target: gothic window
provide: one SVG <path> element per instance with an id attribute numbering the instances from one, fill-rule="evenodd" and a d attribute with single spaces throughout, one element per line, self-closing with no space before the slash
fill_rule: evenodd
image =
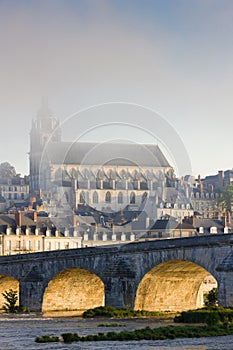
<path id="1" fill-rule="evenodd" d="M 105 202 L 110 203 L 111 203 L 111 193 L 108 191 L 106 194 L 105 198 Z"/>
<path id="2" fill-rule="evenodd" d="M 93 194 L 93 203 L 98 203 L 98 193 L 95 191 Z"/>
<path id="3" fill-rule="evenodd" d="M 136 202 L 135 197 L 135 193 L 133 192 L 131 192 L 130 197 L 130 204 L 135 204 L 135 200 Z"/>
<path id="4" fill-rule="evenodd" d="M 72 178 L 76 178 L 77 177 L 77 173 L 75 169 L 76 168 L 72 168 L 70 171 L 70 175 Z"/>
<path id="5" fill-rule="evenodd" d="M 80 194 L 79 202 L 83 204 L 85 203 L 85 194 L 83 190 Z"/>
<path id="6" fill-rule="evenodd" d="M 147 192 L 144 192 L 142 196 L 142 204 L 147 198 Z"/>
<path id="7" fill-rule="evenodd" d="M 118 197 L 118 204 L 122 204 L 123 202 L 123 196 L 122 192 L 119 192 Z"/>
<path id="8" fill-rule="evenodd" d="M 65 192 L 64 195 L 66 202 L 69 202 L 69 197 L 67 192 Z"/>

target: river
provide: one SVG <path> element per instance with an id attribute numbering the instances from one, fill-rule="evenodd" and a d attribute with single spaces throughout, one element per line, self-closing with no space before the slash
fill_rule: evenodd
<path id="1" fill-rule="evenodd" d="M 95 334 L 99 332 L 120 331 L 124 329 L 131 330 L 148 326 L 153 327 L 161 326 L 170 323 L 166 322 L 159 322 L 158 320 L 144 319 L 111 320 L 107 319 L 91 320 L 83 320 L 80 318 L 44 318 L 39 315 L 13 315 L 1 314 L 0 319 L 0 350 L 48 350 L 52 349 L 63 350 L 96 350 L 100 349 L 111 350 L 137 350 L 141 349 L 146 350 L 195 350 L 217 350 L 221 349 L 226 350 L 233 350 L 233 335 L 229 336 L 205 338 L 183 339 L 156 341 L 139 341 L 105 342 L 90 342 L 66 344 L 62 342 L 41 344 L 35 343 L 35 337 L 42 335 L 50 335 L 59 336 L 65 332 L 71 332 L 81 334 L 79 335 Z M 111 322 L 124 324 L 124 327 L 98 327 L 99 324 L 105 324 Z"/>

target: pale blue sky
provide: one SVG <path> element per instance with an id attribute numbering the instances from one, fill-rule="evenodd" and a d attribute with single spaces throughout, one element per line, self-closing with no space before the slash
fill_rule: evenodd
<path id="1" fill-rule="evenodd" d="M 27 153 L 29 149 L 29 133 L 31 125 L 31 118 L 35 118 L 42 96 L 46 95 L 55 114 L 62 122 L 81 109 L 97 104 L 120 101 L 144 106 L 157 112 L 170 124 L 183 141 L 191 161 L 193 174 L 205 175 L 233 167 L 232 155 L 233 143 L 232 131 L 233 127 L 233 101 L 232 97 L 233 85 L 233 2 L 229 0 L 140 0 L 115 0 L 17 1 L 6 0 L 0 2 L 0 99 L 1 135 L 0 162 L 8 160 L 15 166 L 18 172 L 28 173 Z M 131 129 L 130 138 L 138 142 L 152 142 L 145 132 L 140 136 Z M 96 136 L 105 138 L 105 129 Z M 98 121 L 98 111 L 93 117 Z M 151 126 L 144 126 L 149 130 Z"/>

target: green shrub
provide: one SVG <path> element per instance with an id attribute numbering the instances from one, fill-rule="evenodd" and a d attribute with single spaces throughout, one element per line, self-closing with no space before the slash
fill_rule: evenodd
<path id="1" fill-rule="evenodd" d="M 77 341 L 117 341 L 140 340 L 159 340 L 181 338 L 188 338 L 218 336 L 233 334 L 233 325 L 231 325 L 226 329 L 225 325 L 206 326 L 202 326 L 170 326 L 155 328 L 153 329 L 149 327 L 132 331 L 125 330 L 118 333 L 116 332 L 109 332 L 105 334 L 101 332 L 96 335 L 88 335 L 81 338 L 78 334 L 70 333 L 66 333 L 62 334 L 63 339 L 65 343 L 69 343 Z"/>
<path id="2" fill-rule="evenodd" d="M 220 319 L 219 314 L 215 312 L 216 313 L 210 313 L 206 316 L 206 320 L 205 320 L 207 325 L 209 326 L 213 326 L 218 324 L 220 323 Z"/>
<path id="3" fill-rule="evenodd" d="M 232 323 L 233 317 L 233 309 L 229 308 L 217 307 L 214 307 L 210 308 L 204 308 L 195 310 L 191 310 L 182 312 L 179 316 L 174 317 L 174 322 L 189 323 L 207 323 L 208 325 L 212 325 L 220 323 Z"/>
<path id="4" fill-rule="evenodd" d="M 6 291 L 2 293 L 3 296 L 6 301 L 5 302 L 3 305 L 3 310 L 7 313 L 14 313 L 18 312 L 18 306 L 16 306 L 16 304 L 18 300 L 18 292 L 11 289 L 8 291 Z"/>
<path id="5" fill-rule="evenodd" d="M 40 343 L 56 342 L 60 341 L 59 340 L 59 337 L 53 336 L 52 337 L 50 336 L 44 335 L 46 336 L 38 336 L 35 338 L 35 342 Z"/>
<path id="6" fill-rule="evenodd" d="M 74 341 L 79 341 L 83 338 L 81 337 L 77 334 L 73 333 L 64 333 L 60 336 L 62 336 L 64 342 L 66 343 L 70 343 Z"/>
<path id="7" fill-rule="evenodd" d="M 213 307 L 217 305 L 218 299 L 218 292 L 217 288 L 213 288 L 209 293 L 205 295 L 205 300 L 206 298 L 205 305 L 208 307 Z"/>
<path id="8" fill-rule="evenodd" d="M 100 306 L 102 307 L 97 307 L 93 309 L 89 309 L 84 312 L 82 316 L 85 318 L 105 317 L 110 318 L 121 318 L 140 317 L 154 317 L 168 315 L 168 313 L 151 311 L 141 310 L 131 310 L 124 308 L 117 309 L 111 306 Z"/>
<path id="9" fill-rule="evenodd" d="M 98 327 L 125 327 L 126 325 L 125 324 L 117 323 L 106 323 L 104 324 L 98 324 Z"/>

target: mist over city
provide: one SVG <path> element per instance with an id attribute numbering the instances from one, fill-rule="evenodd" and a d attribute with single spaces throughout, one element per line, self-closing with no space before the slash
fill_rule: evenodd
<path id="1" fill-rule="evenodd" d="M 50 348 L 69 349 L 149 349 L 233 349 L 233 252 L 233 165 L 231 151 L 233 147 L 232 128 L 233 92 L 233 2 L 229 0 L 46 0 L 34 1 L 0 0 L 0 119 L 1 123 L 0 156 L 0 349 L 35 349 L 41 343 L 56 343 Z"/>

